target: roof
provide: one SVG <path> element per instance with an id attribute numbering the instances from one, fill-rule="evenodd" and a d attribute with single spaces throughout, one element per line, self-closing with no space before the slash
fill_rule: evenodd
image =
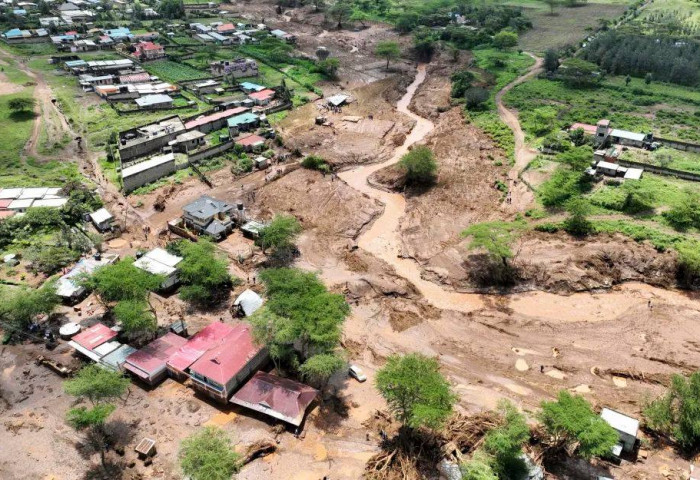
<path id="1" fill-rule="evenodd" d="M 250 316 L 261 307 L 263 303 L 263 299 L 257 293 L 249 289 L 247 289 L 239 295 L 234 302 L 234 306 L 240 306 L 244 312 L 246 316 Z"/>
<path id="2" fill-rule="evenodd" d="M 337 94 L 327 98 L 327 102 L 333 105 L 337 106 L 341 105 L 347 101 L 350 97 L 348 95 L 342 94 Z"/>
<path id="3" fill-rule="evenodd" d="M 288 34 L 284 31 L 279 29 L 274 29 L 276 30 L 272 30 L 270 33 L 275 36 L 283 36 Z"/>
<path id="4" fill-rule="evenodd" d="M 140 107 L 144 107 L 147 106 L 173 102 L 173 99 L 169 96 L 165 94 L 153 94 L 149 95 L 146 95 L 142 97 L 135 99 L 135 103 Z"/>
<path id="5" fill-rule="evenodd" d="M 215 32 L 209 32 L 208 35 L 215 40 L 220 41 L 224 41 L 230 38 Z"/>
<path id="6" fill-rule="evenodd" d="M 258 233 L 259 233 L 261 229 L 265 228 L 266 224 L 252 220 L 247 222 L 243 225 L 241 227 L 242 230 L 257 234 Z"/>
<path id="7" fill-rule="evenodd" d="M 246 146 L 251 146 L 265 142 L 264 138 L 254 134 L 242 138 L 236 141 L 239 145 Z"/>
<path id="8" fill-rule="evenodd" d="M 139 350 L 132 352 L 126 359 L 125 368 L 143 377 L 143 373 L 147 377 L 156 375 L 166 368 L 166 362 L 177 350 L 187 343 L 187 339 L 173 333 L 169 332 L 163 336 L 158 338 Z"/>
<path id="9" fill-rule="evenodd" d="M 131 83 L 146 82 L 150 80 L 150 74 L 146 72 L 137 73 L 133 74 L 123 75 L 118 78 L 121 83 Z"/>
<path id="10" fill-rule="evenodd" d="M 127 357 L 131 354 L 137 350 L 129 345 L 123 344 L 114 350 L 110 353 L 106 355 L 101 359 L 101 363 L 115 370 L 120 370 L 125 361 Z"/>
<path id="11" fill-rule="evenodd" d="M 643 169 L 637 168 L 627 168 L 627 171 L 624 176 L 624 179 L 628 179 L 637 180 L 641 179 L 641 177 L 643 173 Z"/>
<path id="12" fill-rule="evenodd" d="M 89 214 L 92 221 L 98 224 L 108 221 L 114 218 L 110 212 L 104 208 L 101 208 Z"/>
<path id="13" fill-rule="evenodd" d="M 245 90 L 248 90 L 261 91 L 266 89 L 266 87 L 256 84 L 249 82 L 243 82 L 239 85 Z"/>
<path id="14" fill-rule="evenodd" d="M 203 195 L 193 202 L 184 206 L 182 210 L 194 217 L 205 220 L 223 211 L 233 208 L 233 205 L 227 203 L 209 196 Z"/>
<path id="15" fill-rule="evenodd" d="M 613 137 L 622 138 L 641 142 L 646 138 L 646 134 L 631 132 L 623 130 L 614 129 L 610 132 L 610 136 Z"/>
<path id="16" fill-rule="evenodd" d="M 597 129 L 598 128 L 594 125 L 587 124 L 581 123 L 575 123 L 570 126 L 569 130 L 572 131 L 581 128 L 585 133 L 593 135 L 596 133 Z"/>
<path id="17" fill-rule="evenodd" d="M 21 199 L 37 199 L 41 198 L 48 193 L 48 188 L 42 187 L 36 188 L 24 188 L 21 194 L 18 198 Z"/>
<path id="18" fill-rule="evenodd" d="M 176 270 L 176 266 L 182 259 L 182 257 L 175 256 L 160 248 L 155 248 L 134 262 L 134 266 L 155 275 L 172 275 Z"/>
<path id="19" fill-rule="evenodd" d="M 292 380 L 279 377 L 274 375 L 259 371 L 230 398 L 231 403 L 246 407 L 284 421 L 298 427 L 302 422 L 307 409 L 317 396 L 319 391 L 311 387 Z"/>
<path id="20" fill-rule="evenodd" d="M 275 91 L 271 89 L 267 89 L 249 94 L 249 97 L 255 99 L 260 100 L 264 100 L 272 97 L 275 95 Z"/>
<path id="21" fill-rule="evenodd" d="M 233 331 L 233 326 L 219 322 L 215 322 L 210 324 L 201 330 L 191 338 L 174 353 L 170 357 L 166 362 L 168 366 L 180 371 L 185 371 L 208 350 L 222 341 L 225 336 Z"/>
<path id="22" fill-rule="evenodd" d="M 93 350 L 97 347 L 111 340 L 117 336 L 117 332 L 113 330 L 101 323 L 97 323 L 78 334 L 73 337 L 72 341 L 86 349 Z"/>
<path id="23" fill-rule="evenodd" d="M 236 115 L 246 111 L 248 109 L 244 107 L 238 107 L 234 108 L 217 112 L 207 115 L 196 118 L 185 123 L 185 128 L 189 130 L 215 121 L 221 119 Z"/>
<path id="24" fill-rule="evenodd" d="M 66 204 L 68 200 L 67 198 L 53 198 L 49 199 L 42 199 L 34 200 L 32 207 L 42 207 L 57 208 L 62 206 Z"/>
<path id="25" fill-rule="evenodd" d="M 636 437 L 639 426 L 639 421 L 633 418 L 616 411 L 604 407 L 601 413 L 601 418 L 616 430 Z"/>
<path id="26" fill-rule="evenodd" d="M 198 139 L 206 136 L 204 133 L 196 130 L 193 130 L 186 132 L 179 135 L 175 138 L 176 143 L 179 142 L 184 142 L 186 141 Z"/>
<path id="27" fill-rule="evenodd" d="M 21 194 L 23 189 L 21 188 L 3 188 L 0 192 L 0 199 L 14 199 L 18 198 Z"/>
<path id="28" fill-rule="evenodd" d="M 170 162 L 174 162 L 174 154 L 169 153 L 164 155 L 156 156 L 150 159 L 133 165 L 123 169 L 122 172 L 122 177 L 125 178 L 129 177 L 158 166 Z"/>
<path id="29" fill-rule="evenodd" d="M 235 30 L 235 28 L 233 24 L 231 23 L 227 23 L 229 24 L 224 24 L 217 27 L 217 31 L 221 32 Z"/>
<path id="30" fill-rule="evenodd" d="M 5 209 L 11 204 L 13 200 L 11 199 L 0 199 L 0 209 Z"/>
<path id="31" fill-rule="evenodd" d="M 254 344 L 250 324 L 239 323 L 232 327 L 232 331 L 217 345 L 210 349 L 190 366 L 190 372 L 196 373 L 222 385 L 226 384 L 229 380 L 237 375 L 263 348 Z"/>
<path id="32" fill-rule="evenodd" d="M 610 120 L 606 119 L 602 119 L 598 121 L 598 125 L 605 126 L 609 126 L 610 122 Z"/>
<path id="33" fill-rule="evenodd" d="M 13 200 L 13 201 L 7 208 L 11 210 L 22 209 L 28 208 L 32 206 L 32 203 L 35 201 L 32 199 L 16 199 L 18 200 Z"/>
<path id="34" fill-rule="evenodd" d="M 596 166 L 596 168 L 600 168 L 617 171 L 625 167 L 621 167 L 620 165 L 614 163 L 603 161 L 599 161 Z"/>
<path id="35" fill-rule="evenodd" d="M 217 236 L 221 234 L 226 232 L 226 228 L 220 221 L 216 219 L 209 223 L 209 224 L 205 229 L 206 233 L 213 236 Z"/>
<path id="36" fill-rule="evenodd" d="M 134 46 L 138 50 L 150 51 L 161 50 L 163 49 L 163 46 L 152 42 L 146 41 L 141 41 Z"/>
<path id="37" fill-rule="evenodd" d="M 246 124 L 255 122 L 259 120 L 259 116 L 252 113 L 248 112 L 229 118 L 227 123 L 229 127 L 233 127 Z"/>

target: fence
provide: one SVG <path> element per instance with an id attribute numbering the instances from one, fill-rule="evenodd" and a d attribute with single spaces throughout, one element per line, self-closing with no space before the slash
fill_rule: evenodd
<path id="1" fill-rule="evenodd" d="M 219 154 L 228 150 L 232 149 L 235 143 L 234 141 L 230 140 L 230 141 L 217 145 L 195 153 L 190 154 L 188 158 L 190 163 L 198 162 L 202 160 Z"/>
<path id="2" fill-rule="evenodd" d="M 696 153 L 700 153 L 700 144 L 695 144 L 693 143 L 676 140 L 665 139 L 657 137 L 654 137 L 654 141 L 658 142 L 667 147 L 676 149 L 677 150 L 692 152 Z"/>
<path id="3" fill-rule="evenodd" d="M 647 171 L 661 175 L 671 176 L 691 181 L 700 182 L 700 174 L 677 170 L 653 165 L 637 162 L 625 160 L 618 160 L 618 164 L 625 167 L 641 168 Z"/>

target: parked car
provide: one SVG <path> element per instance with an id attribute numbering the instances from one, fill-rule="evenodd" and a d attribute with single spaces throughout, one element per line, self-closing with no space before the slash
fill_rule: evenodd
<path id="1" fill-rule="evenodd" d="M 353 378 L 354 378 L 359 382 L 365 382 L 367 379 L 366 375 L 363 373 L 362 369 L 355 365 L 351 365 L 349 369 L 349 375 Z"/>

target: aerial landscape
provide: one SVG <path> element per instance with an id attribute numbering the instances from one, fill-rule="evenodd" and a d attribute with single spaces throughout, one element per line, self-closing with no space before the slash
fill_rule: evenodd
<path id="1" fill-rule="evenodd" d="M 74 0 L 3 0 L 0 17 L 0 479 L 389 480 L 700 479 L 700 253 L 700 3 L 693 0 Z"/>

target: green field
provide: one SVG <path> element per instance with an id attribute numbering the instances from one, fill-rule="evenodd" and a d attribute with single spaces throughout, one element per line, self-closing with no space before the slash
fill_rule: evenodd
<path id="1" fill-rule="evenodd" d="M 639 162 L 689 172 L 700 173 L 700 154 L 681 151 L 669 148 L 661 148 L 653 152 L 645 150 L 634 149 L 623 152 L 620 159 Z"/>
<path id="2" fill-rule="evenodd" d="M 144 68 L 152 74 L 157 76 L 161 79 L 166 81 L 175 82 L 202 79 L 210 76 L 208 73 L 197 69 L 189 65 L 179 63 L 168 60 L 160 60 L 158 61 L 145 63 Z"/>
<path id="3" fill-rule="evenodd" d="M 643 33 L 651 34 L 654 33 L 665 33 L 673 35 L 683 34 L 697 36 L 700 25 L 700 6 L 697 1 L 689 0 L 656 0 L 648 4 L 648 5 L 639 16 L 635 19 L 633 23 L 640 28 Z"/>

